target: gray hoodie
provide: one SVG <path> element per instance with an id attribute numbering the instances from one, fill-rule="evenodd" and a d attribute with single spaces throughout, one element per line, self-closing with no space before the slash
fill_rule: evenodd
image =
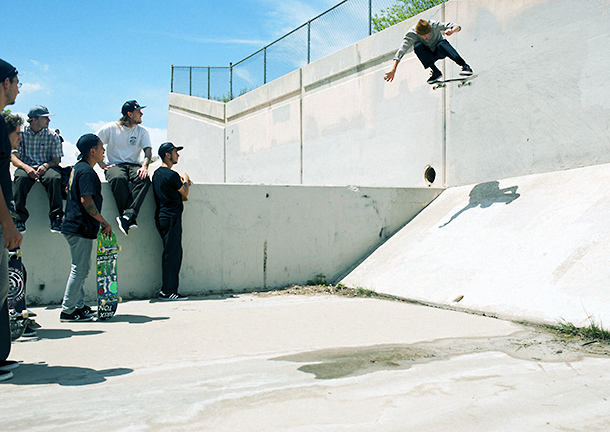
<path id="1" fill-rule="evenodd" d="M 404 55 L 412 50 L 415 44 L 419 42 L 434 52 L 438 43 L 444 39 L 443 31 L 454 27 L 459 24 L 448 22 L 443 23 L 433 20 L 429 20 L 431 27 L 430 37 L 427 41 L 417 34 L 415 27 L 411 27 L 405 35 L 401 46 L 394 56 L 393 60 L 400 61 Z"/>

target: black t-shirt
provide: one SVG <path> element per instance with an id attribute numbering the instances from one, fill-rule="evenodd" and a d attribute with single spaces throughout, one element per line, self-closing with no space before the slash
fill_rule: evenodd
<path id="1" fill-rule="evenodd" d="M 70 176 L 68 193 L 65 210 L 65 215 L 62 227 L 62 233 L 92 239 L 96 239 L 101 223 L 89 215 L 85 209 L 81 201 L 81 197 L 85 195 L 91 195 L 97 210 L 101 212 L 103 198 L 101 192 L 101 182 L 97 174 L 88 162 L 80 160 L 74 167 Z"/>
<path id="2" fill-rule="evenodd" d="M 8 134 L 8 130 L 4 119 L 2 115 L 0 115 L 0 187 L 6 204 L 9 211 L 13 211 L 13 199 L 12 184 L 9 167 L 11 158 L 11 146 Z"/>
<path id="3" fill-rule="evenodd" d="M 181 216 L 183 209 L 182 195 L 180 194 L 179 190 L 183 185 L 182 179 L 178 173 L 166 167 L 162 166 L 154 172 L 152 180 L 153 190 L 156 206 L 156 217 L 170 217 Z"/>

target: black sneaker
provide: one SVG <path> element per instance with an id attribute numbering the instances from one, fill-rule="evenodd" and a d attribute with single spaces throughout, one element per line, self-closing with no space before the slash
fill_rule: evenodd
<path id="1" fill-rule="evenodd" d="M 129 230 L 138 228 L 137 222 L 135 217 L 133 217 L 129 219 Z"/>
<path id="2" fill-rule="evenodd" d="M 19 221 L 15 221 L 15 226 L 21 234 L 24 234 L 26 232 L 26 228 L 25 223 L 24 221 L 18 220 Z"/>
<path id="3" fill-rule="evenodd" d="M 57 217 L 51 220 L 50 221 L 50 231 L 53 233 L 61 233 L 62 222 L 62 218 L 61 217 Z"/>
<path id="4" fill-rule="evenodd" d="M 432 84 L 437 82 L 438 81 L 439 81 L 442 76 L 442 72 L 437 68 L 432 70 L 430 78 L 427 81 L 428 84 Z"/>
<path id="5" fill-rule="evenodd" d="M 10 371 L 0 371 L 0 381 L 8 380 L 14 376 L 12 372 Z"/>
<path id="6" fill-rule="evenodd" d="M 93 318 L 93 316 L 88 316 L 84 315 L 77 310 L 74 310 L 76 311 L 70 314 L 63 312 L 61 312 L 60 317 L 60 322 L 80 322 L 91 321 Z"/>
<path id="7" fill-rule="evenodd" d="M 124 216 L 120 216 L 116 218 L 118 225 L 119 229 L 127 236 L 129 231 L 130 225 L 130 219 Z"/>
<path id="8" fill-rule="evenodd" d="M 37 334 L 36 330 L 28 325 L 22 335 L 22 337 L 35 337 Z"/>
<path id="9" fill-rule="evenodd" d="M 159 294 L 159 298 L 163 300 L 174 301 L 184 300 L 188 300 L 188 296 L 183 296 L 177 293 L 166 294 L 161 291 Z"/>
<path id="10" fill-rule="evenodd" d="M 91 316 L 89 317 L 94 317 L 95 315 L 95 313 L 89 306 L 85 305 L 84 307 L 76 310 L 79 314 L 86 317 Z"/>
<path id="11" fill-rule="evenodd" d="M 469 65 L 465 65 L 462 67 L 462 71 L 460 73 L 461 76 L 469 76 L 473 75 L 473 72 Z"/>
<path id="12" fill-rule="evenodd" d="M 19 367 L 19 363 L 15 361 L 7 360 L 0 360 L 0 371 L 3 372 L 10 371 L 15 369 Z"/>

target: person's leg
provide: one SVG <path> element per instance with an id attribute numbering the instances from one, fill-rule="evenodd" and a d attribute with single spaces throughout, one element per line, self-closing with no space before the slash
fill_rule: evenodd
<path id="1" fill-rule="evenodd" d="M 119 214 L 119 216 L 122 216 L 129 203 L 130 198 L 129 175 L 129 164 L 120 164 L 112 167 L 105 171 L 105 176 L 110 186 L 115 199 Z"/>
<path id="2" fill-rule="evenodd" d="M 431 75 L 427 82 L 431 84 L 439 80 L 442 76 L 441 71 L 435 66 L 435 61 L 438 60 L 437 53 L 432 51 L 422 43 L 416 43 L 414 47 L 414 51 L 420 60 L 425 69 L 430 68 L 431 70 Z"/>
<path id="3" fill-rule="evenodd" d="M 149 177 L 142 179 L 139 177 L 137 172 L 140 166 L 136 165 L 130 165 L 129 170 L 129 180 L 131 184 L 131 199 L 124 210 L 124 214 L 129 218 L 135 218 L 138 216 L 140 208 L 151 185 L 151 182 Z"/>
<path id="4" fill-rule="evenodd" d="M 91 267 L 91 254 L 93 247 L 94 240 L 76 236 L 63 234 L 70 247 L 71 259 L 71 271 L 68 279 L 62 304 L 62 313 L 68 314 L 72 314 L 78 309 L 82 309 L 85 305 L 84 301 L 85 297 L 84 286 L 87 277 Z"/>
<path id="5" fill-rule="evenodd" d="M 11 346 L 11 334 L 8 310 L 8 296 L 9 288 L 8 265 L 8 250 L 3 247 L 0 256 L 0 361 L 4 361 L 9 357 Z M 0 242 L 4 243 L 4 237 L 0 228 Z"/>
<path id="6" fill-rule="evenodd" d="M 173 218 L 160 218 L 158 222 L 158 228 L 162 238 L 164 246 L 162 254 L 162 292 L 167 295 L 178 293 L 179 279 L 179 274 L 181 267 L 183 252 L 181 244 L 182 230 L 181 217 L 175 217 Z"/>
<path id="7" fill-rule="evenodd" d="M 450 43 L 446 40 L 441 40 L 437 45 L 436 51 L 439 58 L 443 58 L 448 57 L 457 64 L 462 67 L 467 64 L 464 60 Z"/>
<path id="8" fill-rule="evenodd" d="M 17 216 L 17 220 L 25 223 L 29 216 L 29 213 L 26 208 L 26 204 L 27 196 L 36 180 L 31 179 L 23 169 L 17 168 L 14 173 L 13 192 Z"/>
<path id="9" fill-rule="evenodd" d="M 61 174 L 56 168 L 49 168 L 40 180 L 40 181 L 46 189 L 49 200 L 49 219 L 52 221 L 58 218 L 63 218 L 63 205 L 61 189 Z"/>

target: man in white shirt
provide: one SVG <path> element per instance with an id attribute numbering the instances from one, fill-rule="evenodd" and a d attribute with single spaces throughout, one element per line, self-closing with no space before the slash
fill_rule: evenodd
<path id="1" fill-rule="evenodd" d="M 119 121 L 110 123 L 102 127 L 96 134 L 106 146 L 108 164 L 102 162 L 98 164 L 105 170 L 105 175 L 113 193 L 119 213 L 117 220 L 119 229 L 127 236 L 130 229 L 137 228 L 136 218 L 150 186 L 148 167 L 152 157 L 152 148 L 148 131 L 140 125 L 142 121 L 142 107 L 134 100 L 126 101 L 122 108 L 122 117 Z M 144 159 L 141 163 L 139 158 L 142 151 L 144 152 Z"/>

